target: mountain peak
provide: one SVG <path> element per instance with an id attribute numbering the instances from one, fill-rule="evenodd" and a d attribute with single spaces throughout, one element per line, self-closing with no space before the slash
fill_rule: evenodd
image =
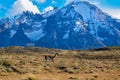
<path id="1" fill-rule="evenodd" d="M 72 7 L 77 6 L 85 6 L 93 10 L 96 10 L 97 9 L 101 11 L 100 9 L 93 4 L 92 4 L 87 1 L 74 1 L 69 4 L 67 5 L 70 6 L 74 6 Z M 84 10 L 85 10 L 85 9 L 84 8 Z"/>
<path id="2" fill-rule="evenodd" d="M 72 4 L 78 4 L 83 3 L 88 4 L 90 3 L 86 1 L 82 1 L 74 0 L 74 1 L 70 3 Z"/>
<path id="3" fill-rule="evenodd" d="M 61 11 L 63 14 L 66 13 L 70 12 L 71 14 L 71 15 L 75 12 L 82 16 L 83 20 L 86 21 L 94 21 L 91 19 L 97 19 L 101 17 L 101 15 L 104 19 L 103 15 L 104 17 L 106 14 L 104 12 L 94 5 L 89 3 L 90 2 L 84 1 L 74 1 L 72 2 L 61 9 Z"/>
<path id="4" fill-rule="evenodd" d="M 82 1 L 73 1 L 73 2 L 67 5 L 60 9 L 55 9 L 43 14 L 32 14 L 34 13 L 27 11 L 14 17 L 13 21 L 5 20 L 1 20 L 0 23 L 0 46 L 2 47 L 12 45 L 20 45 L 24 46 L 29 43 L 33 43 L 36 46 L 51 48 L 68 49 L 85 49 L 98 48 L 106 46 L 119 46 L 120 44 L 120 24 L 119 20 L 116 20 L 112 18 L 108 15 L 103 12 L 98 8 L 94 5 L 89 3 L 90 2 Z M 8 21 L 11 27 L 10 28 L 6 28 L 8 25 L 7 23 Z M 3 27 L 5 26 L 5 29 Z M 4 46 L 3 44 L 4 42 Z"/>
<path id="5" fill-rule="evenodd" d="M 67 5 L 79 5 L 83 4 L 89 6 L 90 7 L 91 6 L 97 8 L 96 6 L 87 1 L 74 1 L 69 4 Z"/>

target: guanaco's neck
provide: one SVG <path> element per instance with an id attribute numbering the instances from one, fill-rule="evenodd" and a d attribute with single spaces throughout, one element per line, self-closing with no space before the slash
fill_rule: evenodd
<path id="1" fill-rule="evenodd" d="M 54 58 L 58 55 L 56 54 L 52 57 Z"/>

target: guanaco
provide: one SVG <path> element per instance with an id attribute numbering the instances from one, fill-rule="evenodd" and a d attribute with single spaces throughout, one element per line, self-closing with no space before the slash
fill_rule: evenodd
<path id="1" fill-rule="evenodd" d="M 48 55 L 44 55 L 46 61 L 53 61 L 54 59 L 58 54 L 59 53 L 55 53 L 55 55 L 54 56 Z"/>

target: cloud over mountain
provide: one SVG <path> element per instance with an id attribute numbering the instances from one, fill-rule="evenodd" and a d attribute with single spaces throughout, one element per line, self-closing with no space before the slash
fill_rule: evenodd
<path id="1" fill-rule="evenodd" d="M 33 4 L 30 0 L 16 0 L 12 6 L 11 9 L 9 9 L 7 14 L 5 15 L 9 16 L 13 16 L 17 14 L 22 13 L 24 11 L 30 11 L 34 13 L 40 13 L 40 12 L 37 6 Z"/>

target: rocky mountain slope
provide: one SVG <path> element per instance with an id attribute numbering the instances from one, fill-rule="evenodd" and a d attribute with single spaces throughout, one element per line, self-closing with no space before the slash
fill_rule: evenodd
<path id="1" fill-rule="evenodd" d="M 69 49 L 85 49 L 98 48 L 108 46 L 120 46 L 120 24 L 119 20 L 113 18 L 102 11 L 94 5 L 91 4 L 87 2 L 81 1 L 75 1 L 67 5 L 60 9 L 57 9 L 57 8 L 52 11 L 42 14 L 34 14 L 31 12 L 24 12 L 21 14 L 16 15 L 14 18 L 5 18 L 0 20 L 0 45 L 1 47 L 12 46 L 37 46 L 50 48 Z"/>

